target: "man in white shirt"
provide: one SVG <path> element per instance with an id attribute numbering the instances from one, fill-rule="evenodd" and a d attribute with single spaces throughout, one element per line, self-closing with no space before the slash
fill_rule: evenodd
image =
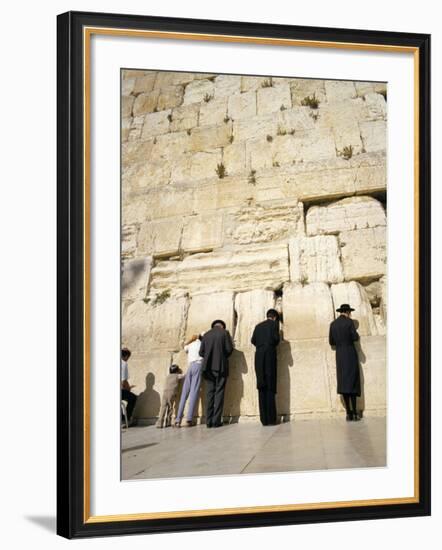
<path id="1" fill-rule="evenodd" d="M 193 335 L 184 347 L 188 357 L 188 369 L 184 380 L 182 392 L 175 423 L 175 427 L 180 427 L 187 399 L 189 399 L 189 403 L 186 416 L 186 423 L 185 425 L 189 427 L 193 425 L 193 417 L 199 396 L 199 392 L 201 383 L 201 374 L 202 358 L 199 353 L 201 342 L 201 335 Z"/>
<path id="2" fill-rule="evenodd" d="M 130 349 L 123 348 L 121 352 L 121 365 L 120 369 L 121 387 L 121 399 L 127 401 L 127 414 L 130 424 L 134 424 L 132 417 L 133 411 L 136 403 L 137 397 L 131 390 L 134 386 L 129 385 L 129 380 L 128 361 L 131 355 Z"/>

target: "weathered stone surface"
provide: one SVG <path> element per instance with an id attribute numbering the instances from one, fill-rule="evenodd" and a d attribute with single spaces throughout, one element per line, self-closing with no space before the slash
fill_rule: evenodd
<path id="1" fill-rule="evenodd" d="M 128 137 L 129 142 L 130 141 L 135 141 L 139 139 L 141 135 L 144 122 L 144 116 L 135 116 L 132 120 L 132 121 Z"/>
<path id="2" fill-rule="evenodd" d="M 229 117 L 235 120 L 243 119 L 255 116 L 257 114 L 256 95 L 257 94 L 253 91 L 240 94 L 236 94 L 229 97 L 228 104 L 228 113 Z"/>
<path id="3" fill-rule="evenodd" d="M 213 321 L 217 319 L 222 319 L 226 324 L 227 330 L 232 334 L 234 323 L 234 296 L 233 292 L 215 292 L 207 294 L 192 294 L 189 307 L 187 319 L 186 338 L 190 338 L 193 334 L 200 334 L 209 330 Z"/>
<path id="4" fill-rule="evenodd" d="M 224 97 L 228 97 L 232 95 L 240 92 L 241 85 L 241 81 L 240 77 L 233 75 L 220 75 L 215 78 L 214 83 L 215 85 L 214 94 L 216 98 Z"/>
<path id="5" fill-rule="evenodd" d="M 135 98 L 133 105 L 133 112 L 134 116 L 138 116 L 154 112 L 157 107 L 158 97 L 158 91 L 154 92 L 142 93 Z"/>
<path id="6" fill-rule="evenodd" d="M 246 92 L 252 90 L 256 90 L 262 87 L 263 83 L 267 81 L 271 81 L 271 77 L 262 77 L 246 76 L 242 76 L 241 79 L 241 92 Z"/>
<path id="7" fill-rule="evenodd" d="M 321 105 L 325 100 L 325 89 L 324 80 L 308 79 L 293 79 L 290 84 L 292 103 L 294 105 L 300 105 L 309 97 L 315 97 Z"/>
<path id="8" fill-rule="evenodd" d="M 248 140 L 245 145 L 246 157 L 246 166 L 249 171 L 254 171 L 266 168 L 271 168 L 273 165 L 273 151 L 272 142 L 269 142 L 264 136 L 253 140 Z M 248 173 L 252 176 L 254 173 Z"/>
<path id="9" fill-rule="evenodd" d="M 178 132 L 190 129 L 197 126 L 198 120 L 199 106 L 196 102 L 195 104 L 193 104 L 175 108 L 172 112 L 172 121 L 170 127 L 171 132 Z"/>
<path id="10" fill-rule="evenodd" d="M 331 128 L 334 136 L 336 149 L 341 156 L 346 148 L 352 148 L 352 154 L 355 155 L 361 152 L 363 148 L 358 121 L 363 120 L 367 117 L 368 111 L 366 103 L 360 98 L 354 98 L 321 105 L 318 110 L 318 115 L 317 126 L 323 128 Z"/>
<path id="11" fill-rule="evenodd" d="M 373 92 L 384 94 L 386 97 L 387 87 L 387 83 L 379 82 L 368 82 L 356 81 L 355 86 L 357 93 L 358 97 L 363 97 L 370 93 L 375 93 Z"/>
<path id="12" fill-rule="evenodd" d="M 335 144 L 332 132 L 327 129 L 318 129 L 314 129 L 296 132 L 293 137 L 293 160 L 302 162 L 315 161 L 325 159 L 336 158 L 336 153 Z"/>
<path id="13" fill-rule="evenodd" d="M 122 267 L 121 291 L 123 300 L 138 300 L 142 299 L 146 296 L 152 264 L 152 258 L 148 256 L 129 260 L 123 262 Z"/>
<path id="14" fill-rule="evenodd" d="M 378 93 L 367 93 L 365 96 L 365 102 L 368 113 L 369 118 L 373 120 L 385 120 L 387 115 L 387 105 L 384 96 Z"/>
<path id="15" fill-rule="evenodd" d="M 328 367 L 325 342 L 321 340 L 285 341 L 279 345 L 278 356 L 277 412 L 283 415 L 312 412 L 317 413 L 325 412 L 330 410 L 331 404 L 328 380 Z"/>
<path id="16" fill-rule="evenodd" d="M 317 236 L 315 237 L 297 237 L 290 239 L 289 244 L 290 270 L 290 278 L 292 283 L 308 283 L 319 282 L 336 283 L 344 280 L 342 267 L 340 259 L 340 250 L 336 236 Z"/>
<path id="17" fill-rule="evenodd" d="M 199 127 L 193 130 L 190 137 L 190 150 L 195 152 L 198 151 L 205 151 L 209 149 L 213 149 L 225 146 L 230 143 L 231 130 L 231 126 L 228 122 L 227 124 L 203 127 Z"/>
<path id="18" fill-rule="evenodd" d="M 123 175 L 123 184 L 129 188 L 129 184 L 125 184 L 130 179 L 130 189 L 134 190 L 146 188 L 162 187 L 170 182 L 171 168 L 170 163 L 165 160 L 153 160 L 148 163 L 142 162 L 133 166 L 133 170 L 129 173 L 125 172 Z"/>
<path id="19" fill-rule="evenodd" d="M 143 133 L 142 132 L 143 139 L 147 139 L 161 134 L 167 133 L 169 130 L 170 122 L 168 117 L 172 111 L 168 110 L 149 114 L 147 114 L 144 120 Z"/>
<path id="20" fill-rule="evenodd" d="M 171 219 L 167 219 L 158 221 L 146 222 L 141 225 L 138 238 L 138 245 L 137 249 L 140 254 L 150 254 L 157 257 L 174 255 L 179 252 L 183 224 L 183 220 Z"/>
<path id="21" fill-rule="evenodd" d="M 122 96 L 127 96 L 131 94 L 133 92 L 135 84 L 135 79 L 133 78 L 125 78 L 127 79 L 123 79 L 121 89 Z"/>
<path id="22" fill-rule="evenodd" d="M 329 325 L 334 318 L 332 297 L 328 285 L 324 283 L 318 282 L 303 286 L 300 284 L 288 284 L 284 285 L 283 294 L 283 332 L 285 340 L 296 340 L 328 337 L 329 331 Z"/>
<path id="23" fill-rule="evenodd" d="M 222 161 L 222 154 L 221 149 L 216 149 L 214 150 L 201 152 L 197 152 L 191 157 L 190 172 L 190 176 L 192 180 L 215 178 L 217 173 L 216 171 L 218 166 Z"/>
<path id="24" fill-rule="evenodd" d="M 149 161 L 162 161 L 166 160 L 174 162 L 181 158 L 188 150 L 190 146 L 190 139 L 187 132 L 182 131 L 180 132 L 176 132 L 160 135 L 153 138 L 153 146 L 150 154 Z"/>
<path id="25" fill-rule="evenodd" d="M 135 418 L 154 421 L 157 417 L 160 409 L 162 392 L 171 362 L 171 353 L 164 351 L 144 351 L 134 350 L 129 362 L 129 369 L 130 383 L 136 386 L 131 390 L 138 395 L 136 404 L 133 415 Z"/>
<path id="26" fill-rule="evenodd" d="M 265 114 L 280 112 L 282 107 L 286 109 L 291 108 L 291 99 L 290 88 L 288 84 L 287 84 L 276 87 L 270 87 L 262 88 L 257 91 L 257 113 L 260 115 L 267 115 Z"/>
<path id="27" fill-rule="evenodd" d="M 215 248 L 221 247 L 223 243 L 223 216 L 218 214 L 210 214 L 206 215 L 200 215 L 186 218 L 182 235 L 181 248 L 184 252 L 198 252 L 209 251 Z"/>
<path id="28" fill-rule="evenodd" d="M 182 261 L 168 261 L 160 262 L 152 269 L 151 288 L 158 290 L 170 288 L 181 289 L 193 292 L 231 290 L 251 290 L 256 288 L 265 289 L 276 289 L 289 279 L 287 245 L 283 243 L 260 246 L 239 247 L 208 253 L 195 254 L 187 257 Z"/>
<path id="29" fill-rule="evenodd" d="M 198 103 L 202 102 L 206 98 L 213 97 L 214 93 L 214 83 L 208 80 L 194 80 L 188 84 L 185 88 L 184 101 L 182 102 L 186 105 L 193 103 Z"/>
<path id="30" fill-rule="evenodd" d="M 355 320 L 357 329 L 360 335 L 376 335 L 377 331 L 376 324 L 374 319 L 371 305 L 364 287 L 355 281 L 347 283 L 342 283 L 331 286 L 332 297 L 335 310 L 340 307 L 341 304 L 346 303 L 350 304 L 355 310 L 352 314 L 352 318 Z M 339 314 L 335 311 L 336 318 Z"/>
<path id="31" fill-rule="evenodd" d="M 366 152 L 386 151 L 386 140 L 387 136 L 386 127 L 386 122 L 382 120 L 375 121 L 370 121 L 359 123 L 361 136 Z"/>
<path id="32" fill-rule="evenodd" d="M 298 106 L 285 110 L 279 113 L 279 128 L 288 134 L 294 131 L 303 130 L 307 130 L 315 128 L 315 122 L 313 117 L 311 116 L 313 111 L 308 107 L 303 106 L 299 107 Z"/>
<path id="33" fill-rule="evenodd" d="M 134 84 L 133 93 L 136 95 L 143 93 L 147 93 L 152 91 L 154 86 L 155 81 L 157 77 L 157 73 L 155 72 L 144 74 L 144 75 L 136 79 Z"/>
<path id="34" fill-rule="evenodd" d="M 151 293 L 148 302 L 141 300 L 136 301 L 127 307 L 123 320 L 122 341 L 131 349 L 146 351 L 155 349 L 178 350 L 182 343 L 187 307 L 187 298 L 183 296 L 179 297 L 167 297 L 168 293 Z"/>
<path id="35" fill-rule="evenodd" d="M 223 148 L 223 163 L 225 164 L 226 168 L 228 174 L 233 175 L 239 173 L 244 172 L 246 165 L 246 147 L 245 143 L 234 143 L 230 145 Z"/>
<path id="36" fill-rule="evenodd" d="M 246 206 L 231 213 L 226 224 L 226 236 L 232 243 L 246 245 L 254 243 L 274 242 L 283 239 L 287 239 L 293 235 L 304 235 L 303 210 L 303 205 L 297 201 L 274 201 L 251 206 Z"/>
<path id="37" fill-rule="evenodd" d="M 132 114 L 132 107 L 136 98 L 133 96 L 122 96 L 121 107 L 121 116 L 124 117 L 130 117 Z"/>
<path id="38" fill-rule="evenodd" d="M 278 128 L 278 119 L 273 115 L 269 115 L 265 116 L 260 116 L 252 117 L 246 120 L 242 119 L 233 122 L 233 133 L 235 141 L 239 142 L 268 136 L 275 136 Z"/>
<path id="39" fill-rule="evenodd" d="M 325 88 L 327 101 L 330 103 L 336 101 L 340 101 L 345 98 L 350 99 L 356 97 L 356 90 L 354 82 L 352 81 L 327 80 L 324 82 Z"/>
<path id="40" fill-rule="evenodd" d="M 216 125 L 218 124 L 220 125 L 224 123 L 227 116 L 227 98 L 221 97 L 222 98 L 213 99 L 207 102 L 202 102 L 200 106 L 199 123 L 200 126 Z"/>
<path id="41" fill-rule="evenodd" d="M 326 206 L 313 206 L 307 211 L 306 218 L 306 230 L 308 235 L 335 234 L 344 231 L 382 226 L 386 226 L 386 213 L 381 203 L 372 197 L 365 197 L 352 197 L 346 198 Z"/>
<path id="42" fill-rule="evenodd" d="M 169 86 L 161 89 L 159 94 L 157 106 L 159 111 L 169 109 L 181 105 L 183 99 L 184 91 L 183 86 Z"/>
<path id="43" fill-rule="evenodd" d="M 358 280 L 362 281 L 380 277 L 385 274 L 386 268 L 386 227 L 374 227 L 376 228 L 361 229 L 340 233 L 339 238 L 341 248 L 341 252 L 345 281 Z"/>
<path id="44" fill-rule="evenodd" d="M 273 291 L 255 289 L 253 291 L 237 293 L 235 299 L 235 309 L 237 316 L 236 330 L 234 335 L 235 345 L 236 349 L 245 350 L 252 348 L 251 339 L 255 326 L 266 319 L 266 314 L 267 310 L 275 307 L 275 296 Z"/>

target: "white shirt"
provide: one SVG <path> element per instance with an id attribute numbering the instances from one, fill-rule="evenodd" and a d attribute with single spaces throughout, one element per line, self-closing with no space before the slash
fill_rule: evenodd
<path id="1" fill-rule="evenodd" d="M 193 362 L 202 362 L 202 358 L 199 354 L 200 347 L 202 342 L 198 339 L 193 342 L 189 344 L 184 347 L 185 350 L 188 355 L 188 363 L 190 364 Z"/>
<path id="2" fill-rule="evenodd" d="M 128 380 L 129 378 L 128 368 L 128 364 L 127 361 L 121 360 L 120 375 L 121 373 L 121 381 Z"/>

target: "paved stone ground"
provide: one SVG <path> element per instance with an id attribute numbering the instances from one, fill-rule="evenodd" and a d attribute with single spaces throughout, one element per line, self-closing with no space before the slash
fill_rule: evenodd
<path id="1" fill-rule="evenodd" d="M 215 429 L 208 429 L 203 425 L 178 429 L 172 428 L 158 429 L 154 426 L 133 427 L 122 431 L 122 479 L 143 479 L 293 471 L 378 467 L 386 466 L 386 417 L 372 417 L 356 422 L 347 422 L 343 419 L 330 419 L 295 421 L 264 427 L 259 422 L 248 422 L 232 424 Z"/>

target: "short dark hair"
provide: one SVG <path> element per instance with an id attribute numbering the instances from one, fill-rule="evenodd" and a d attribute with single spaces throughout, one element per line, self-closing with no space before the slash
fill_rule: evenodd
<path id="1" fill-rule="evenodd" d="M 169 373 L 171 374 L 175 374 L 181 371 L 178 365 L 174 364 L 172 364 L 169 368 Z"/>
<path id="2" fill-rule="evenodd" d="M 121 351 L 121 356 L 124 361 L 128 360 L 131 355 L 131 351 L 127 348 L 123 348 Z"/>
<path id="3" fill-rule="evenodd" d="M 272 318 L 279 319 L 279 314 L 277 310 L 273 309 L 269 309 L 266 314 L 267 319 L 268 318 Z"/>
<path id="4" fill-rule="evenodd" d="M 223 328 L 226 329 L 226 323 L 222 320 L 214 320 L 211 325 L 212 330 L 216 325 L 222 325 Z"/>

